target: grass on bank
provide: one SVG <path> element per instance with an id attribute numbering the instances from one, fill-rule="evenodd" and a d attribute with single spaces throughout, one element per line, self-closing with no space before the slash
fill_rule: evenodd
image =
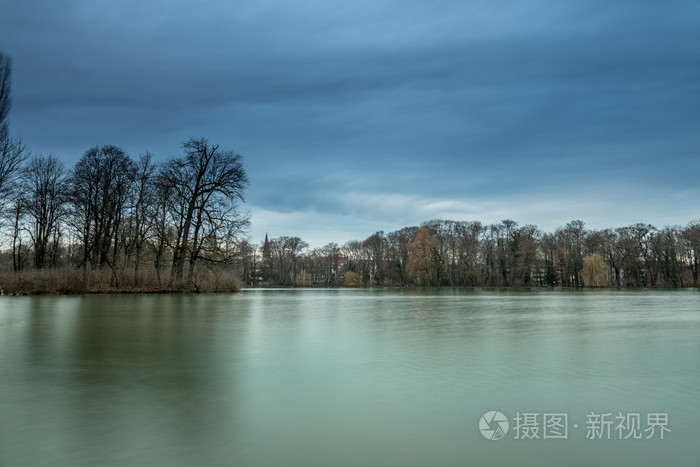
<path id="1" fill-rule="evenodd" d="M 240 292 L 240 283 L 235 272 L 228 270 L 203 270 L 196 273 L 192 283 L 169 288 L 169 271 L 160 273 L 160 280 L 154 268 L 142 269 L 136 277 L 133 268 L 113 271 L 109 269 L 87 270 L 65 267 L 40 270 L 6 271 L 0 272 L 0 295 L 74 294 L 113 293 L 188 293 L 211 292 Z"/>

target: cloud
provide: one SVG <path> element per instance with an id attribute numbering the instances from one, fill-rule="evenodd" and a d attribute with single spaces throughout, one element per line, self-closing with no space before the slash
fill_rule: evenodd
<path id="1" fill-rule="evenodd" d="M 330 242 L 342 243 L 354 239 L 362 240 L 379 230 L 386 233 L 434 219 L 445 219 L 465 221 L 479 221 L 485 224 L 494 224 L 510 218 L 521 225 L 536 224 L 540 229 L 550 232 L 574 219 L 581 219 L 592 229 L 614 228 L 641 222 L 652 223 L 660 227 L 667 225 L 683 225 L 697 217 L 694 201 L 700 194 L 700 188 L 689 186 L 669 196 L 666 190 L 652 187 L 638 186 L 632 182 L 604 183 L 594 181 L 565 192 L 538 191 L 515 196 L 511 193 L 477 197 L 432 197 L 415 194 L 361 191 L 351 192 L 342 191 L 325 193 L 327 198 L 322 207 L 311 203 L 296 203 L 285 211 L 253 209 L 253 240 L 262 239 L 267 232 L 272 237 L 287 235 L 298 235 L 311 243 L 312 247 L 319 247 Z M 645 194 L 642 203 L 637 202 L 640 192 Z"/>
<path id="2" fill-rule="evenodd" d="M 343 231 L 366 232 L 431 218 L 469 215 L 484 221 L 501 216 L 543 225 L 554 219 L 586 216 L 613 223 L 619 219 L 615 209 L 607 209 L 611 197 L 624 200 L 624 213 L 648 213 L 650 220 L 676 217 L 685 223 L 690 201 L 680 193 L 696 181 L 700 136 L 695 128 L 700 116 L 700 54 L 699 3 L 681 0 L 670 6 L 655 2 L 549 1 L 360 1 L 341 4 L 316 1 L 212 1 L 196 4 L 182 0 L 138 2 L 69 0 L 62 2 L 5 0 L 0 7 L 0 45 L 15 59 L 12 128 L 35 152 L 55 153 L 70 165 L 88 148 L 96 144 L 118 144 L 134 155 L 149 149 L 159 160 L 180 152 L 180 143 L 192 136 L 204 136 L 243 155 L 252 182 L 248 196 L 254 222 L 274 218 L 294 231 L 275 234 L 332 236 Z M 292 220 L 286 213 L 308 213 Z M 656 190 L 651 203 L 648 194 L 651 186 Z"/>

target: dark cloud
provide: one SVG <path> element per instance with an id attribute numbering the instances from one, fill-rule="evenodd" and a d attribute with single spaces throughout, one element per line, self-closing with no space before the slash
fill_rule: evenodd
<path id="1" fill-rule="evenodd" d="M 416 203 L 416 213 L 430 217 L 429 207 L 456 215 L 485 214 L 471 203 L 498 203 L 490 210 L 525 222 L 548 223 L 547 206 L 533 200 L 575 199 L 585 195 L 601 214 L 615 185 L 639 194 L 625 199 L 624 210 L 652 223 L 662 219 L 658 211 L 645 208 L 643 193 L 653 184 L 658 202 L 678 198 L 679 185 L 689 190 L 700 166 L 697 157 L 700 141 L 696 128 L 700 115 L 700 28 L 696 28 L 700 4 L 686 0 L 662 5 L 656 2 L 548 1 L 327 2 L 215 1 L 197 4 L 183 1 L 64 1 L 0 1 L 0 45 L 15 61 L 12 127 L 35 151 L 56 153 L 70 163 L 93 144 L 115 143 L 135 154 L 149 149 L 161 158 L 179 151 L 179 143 L 191 135 L 204 135 L 244 154 L 252 183 L 248 198 L 255 222 L 256 209 L 268 223 L 277 212 L 291 228 L 289 213 L 304 213 L 307 232 L 337 232 L 335 225 L 352 225 L 371 234 L 382 218 L 409 222 L 410 202 Z M 401 217 L 351 198 L 383 196 L 400 204 Z M 680 223 L 693 209 L 668 202 Z M 620 219 L 589 211 L 590 217 L 615 225 Z"/>

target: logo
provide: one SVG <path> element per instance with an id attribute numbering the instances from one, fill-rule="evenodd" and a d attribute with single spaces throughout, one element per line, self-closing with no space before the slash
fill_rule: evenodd
<path id="1" fill-rule="evenodd" d="M 507 418 L 503 413 L 496 411 L 489 411 L 482 416 L 479 422 L 479 430 L 484 437 L 489 440 L 499 440 L 506 436 L 509 429 L 509 423 Z"/>

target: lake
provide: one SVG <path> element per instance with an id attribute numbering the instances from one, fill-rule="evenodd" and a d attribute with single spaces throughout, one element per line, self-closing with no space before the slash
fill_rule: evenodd
<path id="1" fill-rule="evenodd" d="M 622 465 L 700 466 L 700 294 L 697 290 L 409 289 L 249 290 L 233 295 L 137 295 L 0 297 L 0 466 L 119 466 L 134 465 L 309 466 Z"/>

